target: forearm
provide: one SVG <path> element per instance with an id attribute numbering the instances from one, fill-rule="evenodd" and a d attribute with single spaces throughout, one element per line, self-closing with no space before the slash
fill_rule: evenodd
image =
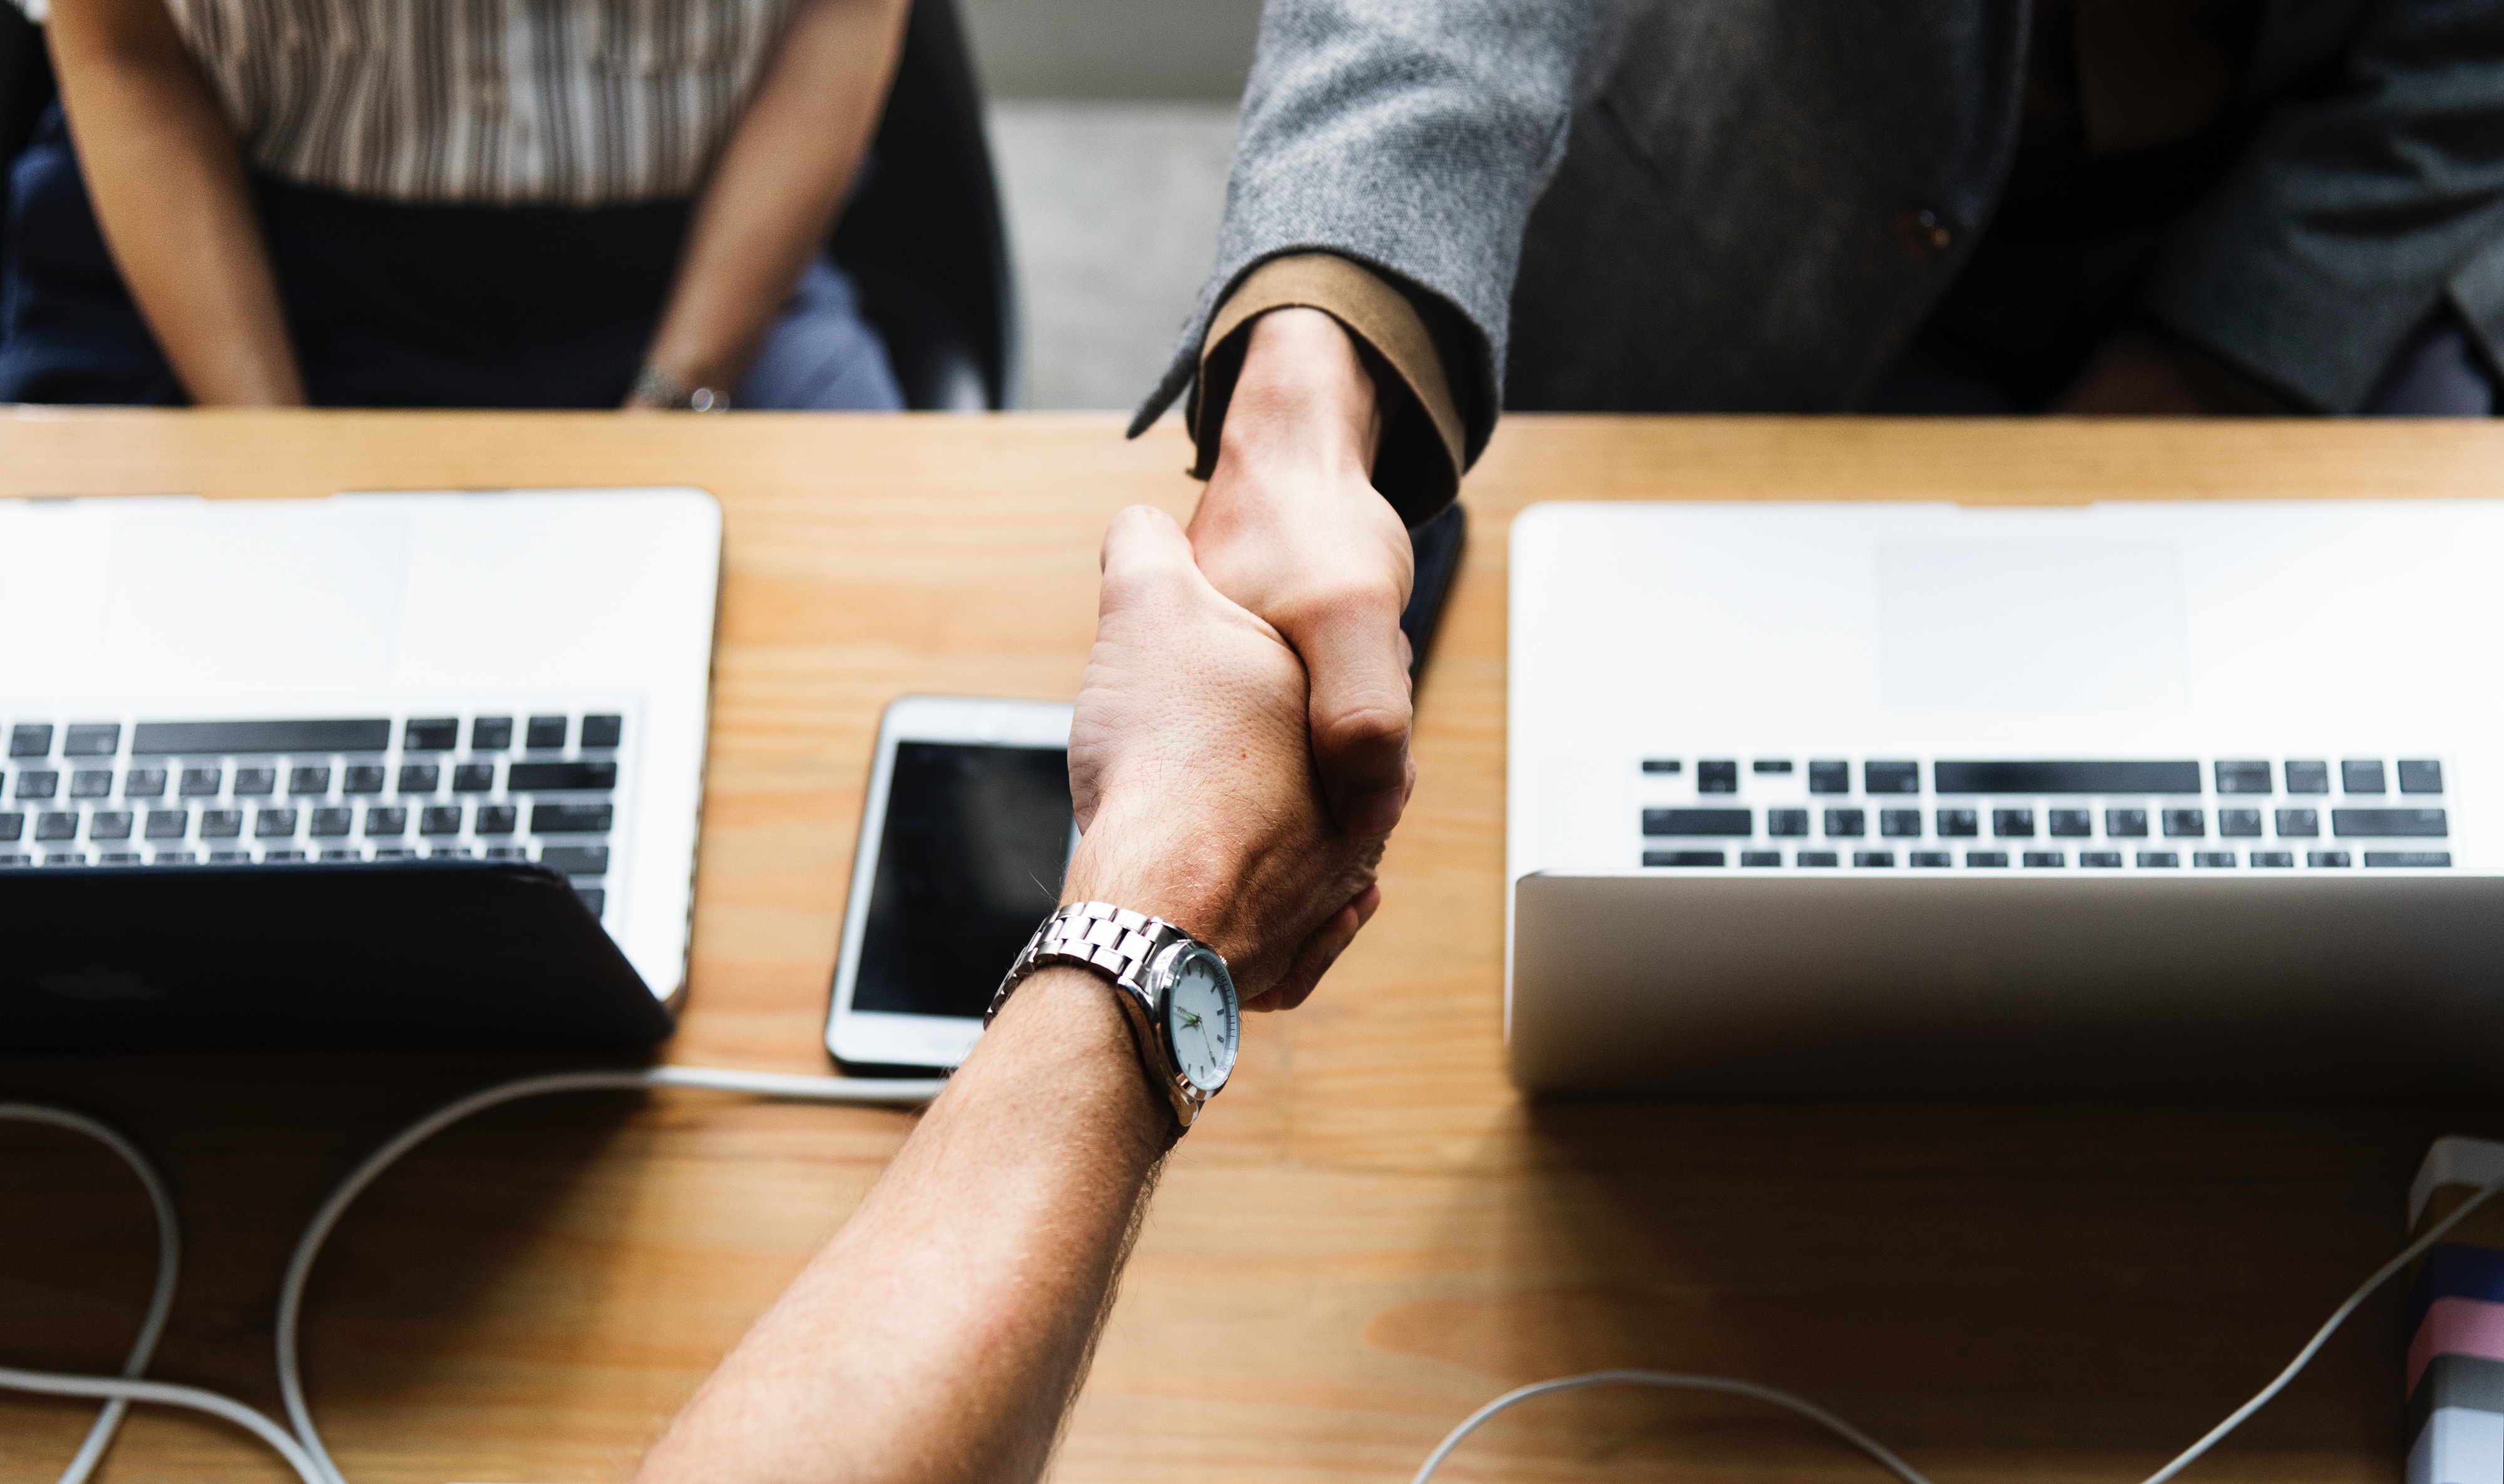
<path id="1" fill-rule="evenodd" d="M 901 0 L 803 0 L 702 190 L 675 286 L 646 361 L 685 384 L 726 389 L 739 380 L 810 259 L 820 251 L 854 178 L 884 103 L 907 7 Z"/>
<path id="2" fill-rule="evenodd" d="M 857 1211 L 701 1391 L 646 1461 L 643 1480 L 880 1481 L 885 1484 L 1029 1480 L 1040 1476 L 1086 1363 L 1172 1118 L 1150 1091 L 1111 988 L 1082 970 L 1040 972 L 1023 985 Z"/>
<path id="3" fill-rule="evenodd" d="M 303 395 L 239 151 L 214 97 L 191 64 L 159 0 L 60 0 L 47 27 L 66 113 L 100 226 L 124 282 L 185 390 L 201 404 L 283 405 L 302 403 Z"/>

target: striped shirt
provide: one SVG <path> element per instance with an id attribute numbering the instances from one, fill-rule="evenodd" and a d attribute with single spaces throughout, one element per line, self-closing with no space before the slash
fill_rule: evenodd
<path id="1" fill-rule="evenodd" d="M 688 196 L 697 190 L 769 56 L 794 0 L 164 0 L 178 29 L 256 167 L 290 182 L 411 203 L 594 206 Z"/>

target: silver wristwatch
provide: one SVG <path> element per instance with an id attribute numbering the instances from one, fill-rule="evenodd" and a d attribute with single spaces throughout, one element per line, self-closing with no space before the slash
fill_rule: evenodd
<path id="1" fill-rule="evenodd" d="M 1235 1063 L 1240 1034 L 1240 1014 L 1234 983 L 1223 956 L 1173 924 L 1100 902 L 1067 904 L 1046 917 L 1011 965 L 984 1018 L 988 1026 L 1020 983 L 1040 968 L 1062 964 L 1087 968 L 1112 982 L 1151 1080 L 1171 1102 L 1179 1129 L 1190 1127 L 1204 1104 L 1224 1087 Z"/>

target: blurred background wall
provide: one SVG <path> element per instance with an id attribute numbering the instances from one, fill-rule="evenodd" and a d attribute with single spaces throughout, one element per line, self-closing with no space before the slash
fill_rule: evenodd
<path id="1" fill-rule="evenodd" d="M 984 86 L 1022 301 L 1026 406 L 1036 408 L 1131 408 L 1159 375 L 1212 259 L 1239 93 L 1252 56 L 1260 0 L 959 0 Z"/>

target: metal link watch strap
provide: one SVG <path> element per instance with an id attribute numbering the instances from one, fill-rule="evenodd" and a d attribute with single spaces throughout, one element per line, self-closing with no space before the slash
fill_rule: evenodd
<path id="1" fill-rule="evenodd" d="M 1090 967 L 1106 974 L 1134 997 L 1148 994 L 1142 976 L 1143 967 L 1167 948 L 1190 935 L 1161 919 L 1100 902 L 1067 904 L 1046 918 L 1015 960 L 987 1012 L 986 1024 L 995 1016 L 1016 984 L 1038 968 L 1055 962 Z"/>

